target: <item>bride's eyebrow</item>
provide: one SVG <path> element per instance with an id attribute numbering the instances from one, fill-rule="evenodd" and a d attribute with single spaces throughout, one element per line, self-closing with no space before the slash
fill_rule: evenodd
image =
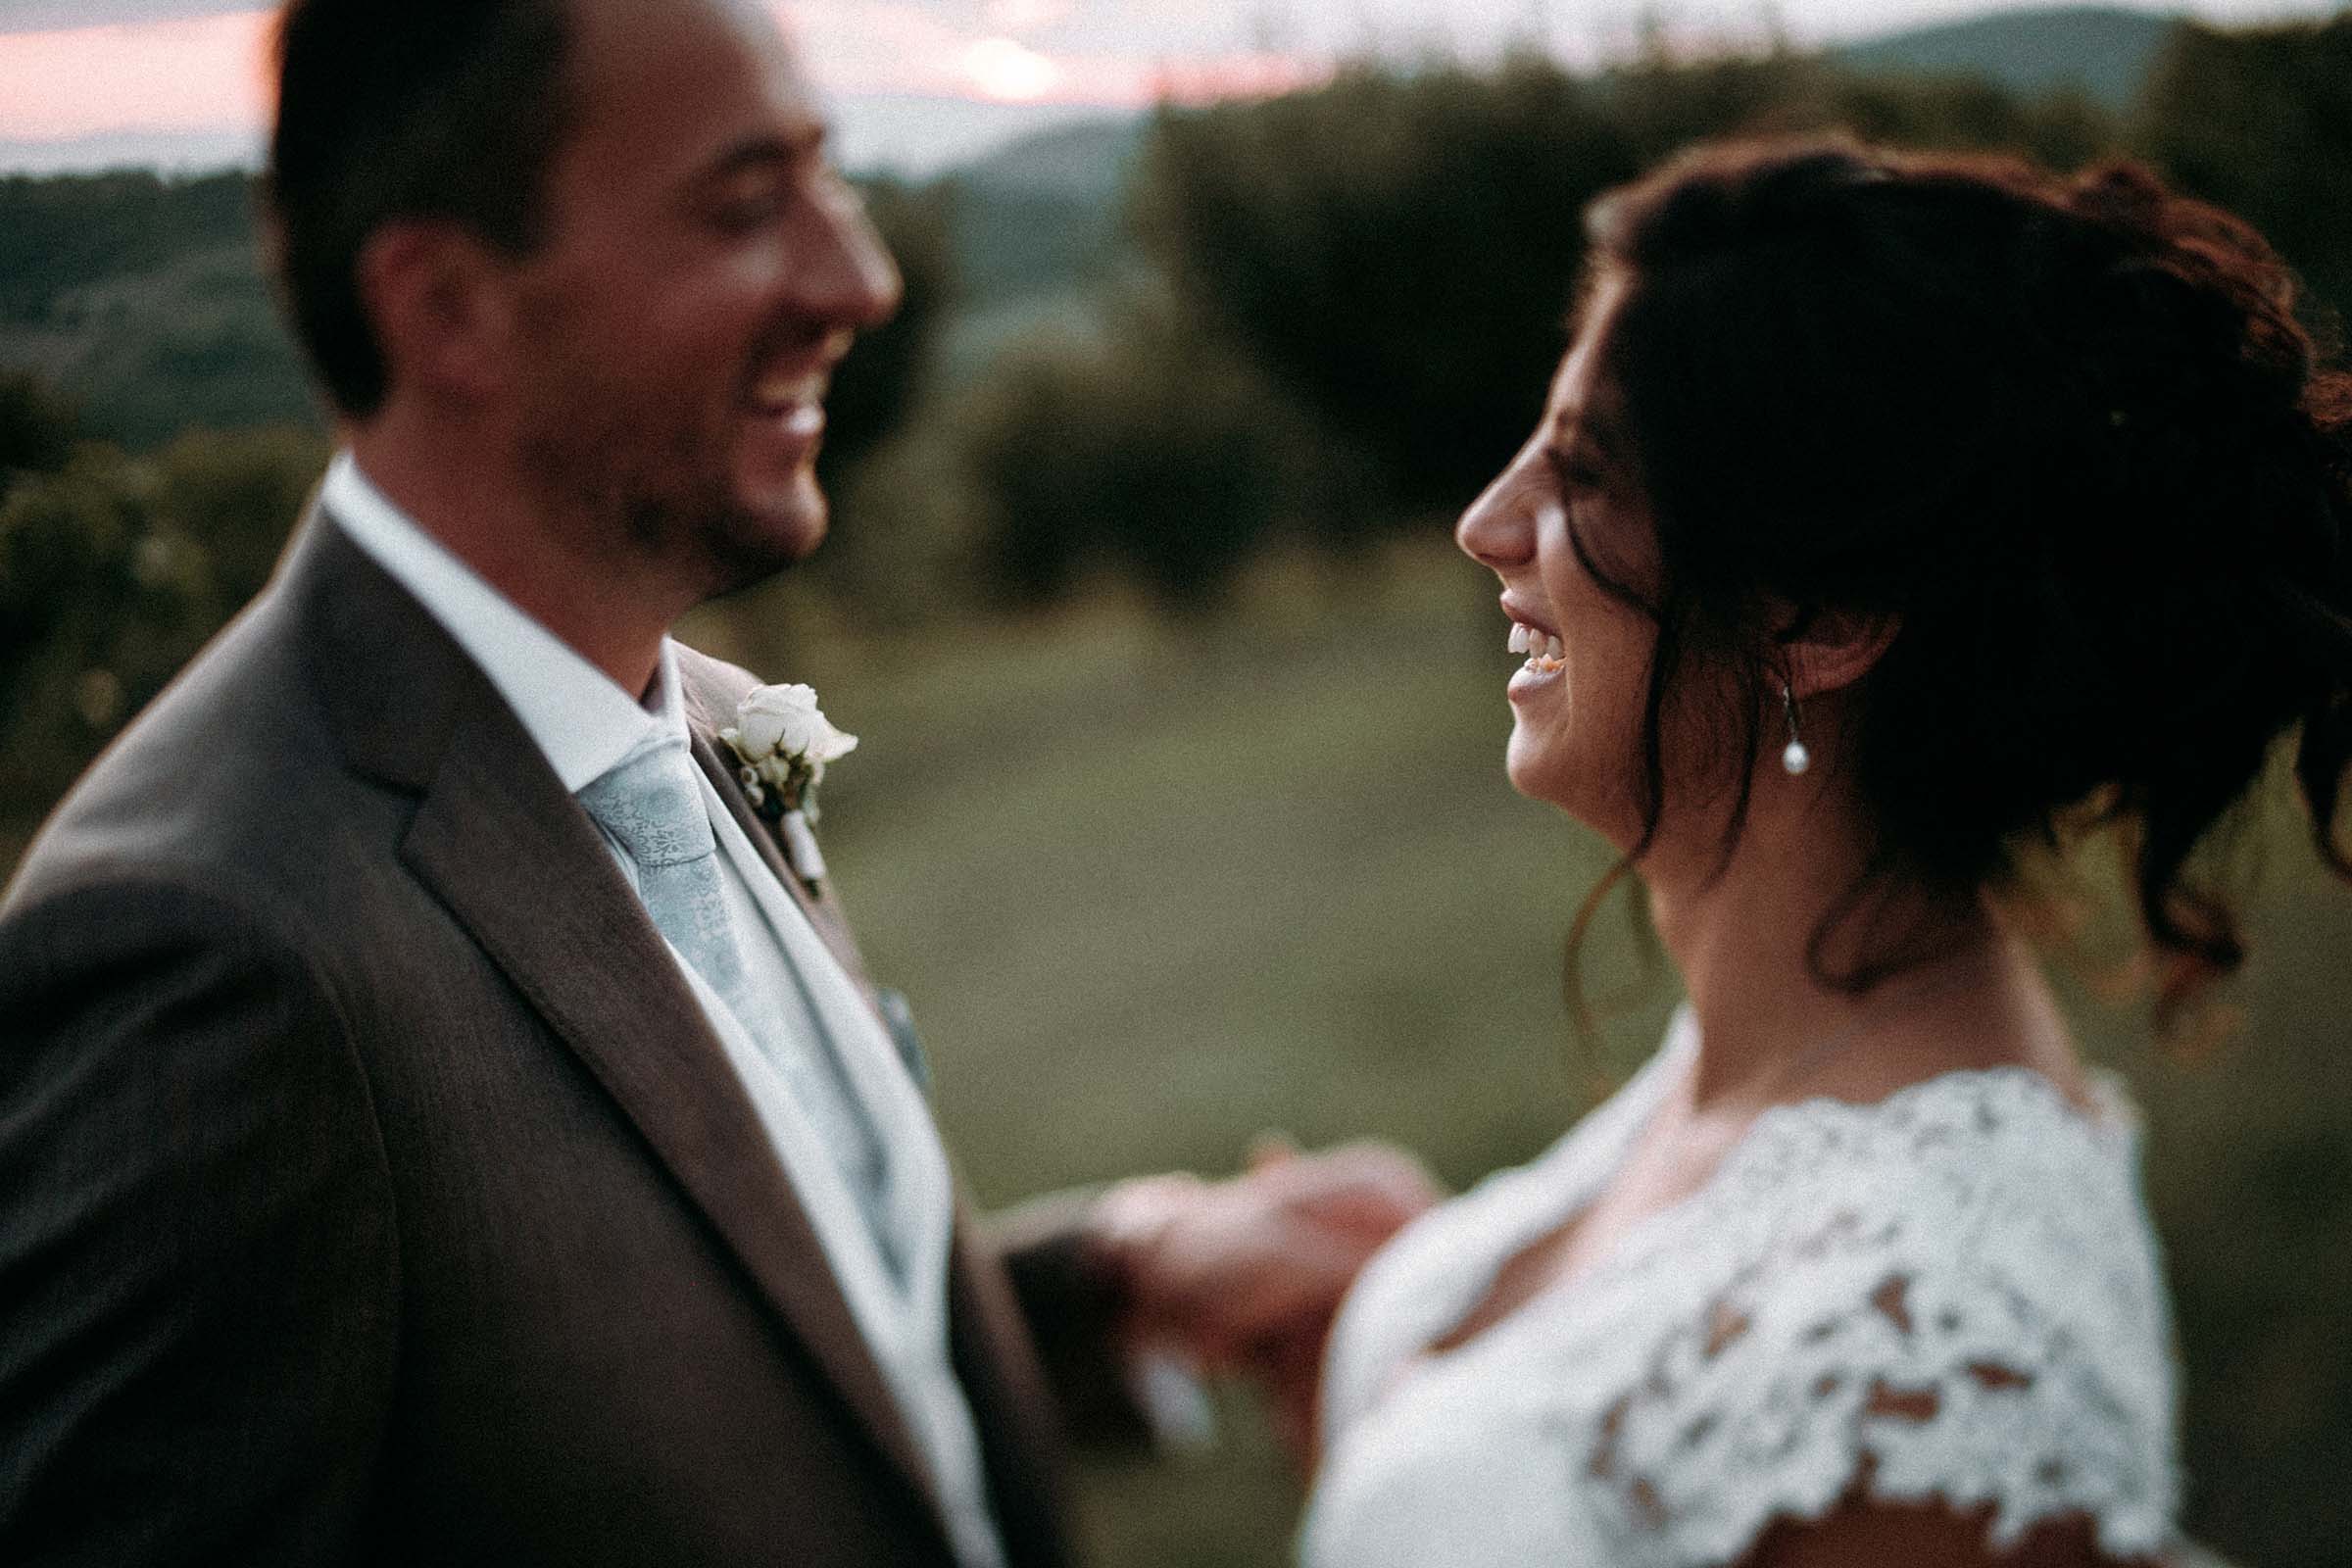
<path id="1" fill-rule="evenodd" d="M 1587 410 L 1564 411 L 1554 422 L 1554 431 L 1546 446 L 1557 459 L 1597 459 L 1605 465 L 1614 465 L 1619 461 L 1620 451 L 1605 415 Z"/>

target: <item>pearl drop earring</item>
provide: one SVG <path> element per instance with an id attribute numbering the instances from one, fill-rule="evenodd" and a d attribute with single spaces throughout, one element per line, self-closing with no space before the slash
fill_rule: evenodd
<path id="1" fill-rule="evenodd" d="M 1798 709 L 1790 687 L 1785 680 L 1781 689 L 1789 737 L 1782 755 L 1783 767 L 1791 776 L 1802 775 L 1810 765 L 1810 753 L 1800 738 Z"/>

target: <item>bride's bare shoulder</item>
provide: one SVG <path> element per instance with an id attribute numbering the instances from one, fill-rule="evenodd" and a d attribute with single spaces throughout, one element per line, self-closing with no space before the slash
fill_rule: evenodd
<path id="1" fill-rule="evenodd" d="M 1939 1004 L 1829 1052 L 1801 1083 L 1791 1085 L 1792 1098 L 1826 1098 L 1865 1104 L 1876 1104 L 1909 1088 L 1948 1074 L 2014 1067 L 2029 1069 L 2048 1080 L 2077 1112 L 2093 1117 L 2099 1112 L 2098 1097 L 2077 1052 L 2071 1030 L 2045 988 L 2038 985 L 1988 987 L 1957 994 Z"/>
<path id="2" fill-rule="evenodd" d="M 1909 1503 L 1857 1494 L 1815 1521 L 1783 1520 L 1766 1530 L 1739 1568 L 1879 1568 L 1893 1562 L 1916 1568 L 2156 1568 L 2155 1559 L 2119 1559 L 2101 1551 L 2093 1522 L 2081 1513 L 2046 1521 L 2029 1530 L 2022 1541 L 1996 1551 L 1990 1544 L 1990 1505 L 1965 1511 L 1940 1502 Z"/>

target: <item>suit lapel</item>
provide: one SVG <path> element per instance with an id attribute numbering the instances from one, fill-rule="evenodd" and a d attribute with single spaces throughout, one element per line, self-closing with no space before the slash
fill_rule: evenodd
<path id="1" fill-rule="evenodd" d="M 487 678 L 413 599 L 332 527 L 315 520 L 288 569 L 316 577 L 317 684 L 355 765 L 423 793 L 401 854 L 610 1095 L 767 1300 L 826 1371 L 856 1417 L 928 1503 L 928 1468 L 842 1296 L 824 1252 L 752 1106 L 672 958 L 594 828 Z"/>

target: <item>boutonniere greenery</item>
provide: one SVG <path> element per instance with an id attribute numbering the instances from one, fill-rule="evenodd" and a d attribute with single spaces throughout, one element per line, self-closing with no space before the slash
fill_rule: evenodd
<path id="1" fill-rule="evenodd" d="M 804 684 L 759 686 L 738 704 L 735 725 L 719 730 L 719 737 L 737 755 L 740 780 L 754 808 L 778 824 L 785 849 L 794 870 L 814 895 L 827 874 L 812 830 L 818 816 L 815 795 L 828 765 L 855 751 L 858 738 L 839 730 L 823 715 L 813 689 Z"/>

